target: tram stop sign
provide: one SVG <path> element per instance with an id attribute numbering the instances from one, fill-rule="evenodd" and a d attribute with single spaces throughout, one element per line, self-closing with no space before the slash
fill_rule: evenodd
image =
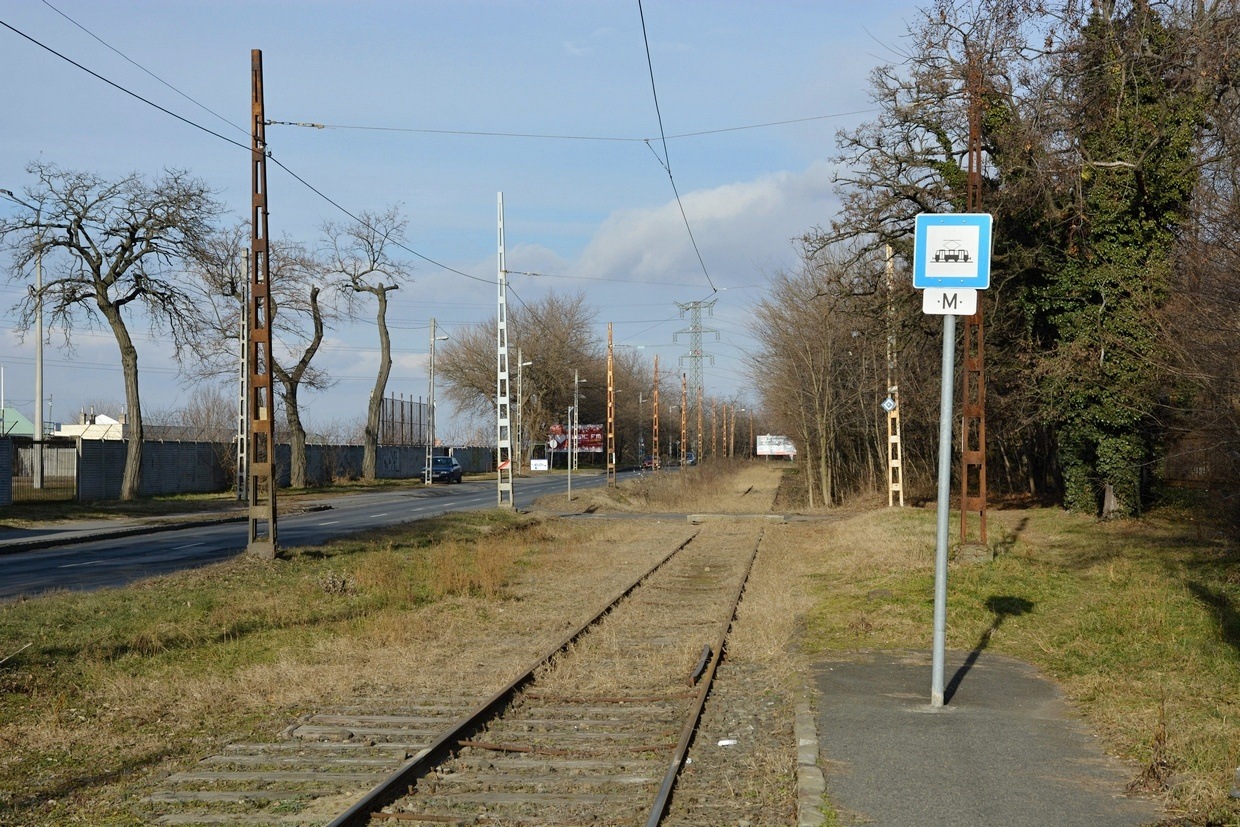
<path id="1" fill-rule="evenodd" d="M 989 288 L 992 239 L 992 216 L 986 213 L 936 214 L 923 213 L 916 216 L 913 277 L 913 286 L 917 289 L 969 289 L 980 290 Z"/>

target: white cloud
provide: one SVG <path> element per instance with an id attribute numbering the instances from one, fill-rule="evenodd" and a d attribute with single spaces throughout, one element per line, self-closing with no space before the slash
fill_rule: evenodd
<path id="1" fill-rule="evenodd" d="M 832 190 L 832 166 L 820 160 L 802 172 L 780 172 L 683 195 L 684 212 L 709 271 L 736 276 L 740 267 L 752 275 L 753 263 L 786 260 L 792 251 L 788 240 L 825 221 L 835 212 L 837 201 Z M 616 212 L 603 223 L 574 266 L 575 271 L 594 277 L 619 278 L 640 282 L 693 280 L 701 271 L 678 206 L 674 200 L 657 207 Z"/>

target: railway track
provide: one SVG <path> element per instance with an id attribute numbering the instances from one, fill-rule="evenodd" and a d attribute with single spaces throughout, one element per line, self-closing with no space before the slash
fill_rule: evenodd
<path id="1" fill-rule="evenodd" d="M 761 527 L 739 523 L 700 531 L 667 554 L 515 680 L 481 702 L 449 697 L 388 704 L 378 715 L 372 702 L 308 716 L 287 730 L 276 744 L 237 744 L 191 771 L 174 776 L 147 800 L 162 811 L 154 823 L 169 825 L 247 824 L 359 826 L 420 824 L 591 825 L 660 824 L 687 754 L 761 537 Z"/>

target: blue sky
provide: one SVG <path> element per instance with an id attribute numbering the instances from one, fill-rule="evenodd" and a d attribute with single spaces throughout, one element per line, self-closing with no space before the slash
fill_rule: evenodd
<path id="1" fill-rule="evenodd" d="M 548 290 L 586 290 L 599 309 L 599 340 L 612 320 L 618 342 L 643 347 L 673 369 L 685 349 L 675 303 L 715 297 L 716 364 L 705 373 L 707 393 L 746 398 L 747 313 L 772 272 L 794 265 L 793 237 L 831 220 L 839 202 L 833 190 L 835 132 L 873 117 L 866 76 L 877 64 L 898 62 L 903 35 L 918 13 L 913 2 L 699 2 L 648 0 L 642 4 L 671 168 L 707 272 L 698 262 L 660 159 L 662 149 L 637 0 L 585 2 L 426 2 L 5 0 L 0 20 L 99 74 L 213 131 L 248 147 L 251 48 L 263 51 L 266 113 L 269 120 L 326 124 L 324 129 L 271 124 L 266 134 L 274 157 L 353 213 L 399 203 L 410 221 L 408 245 L 433 260 L 490 280 L 496 273 L 496 193 L 504 192 L 508 269 L 556 275 L 512 277 L 515 300 L 534 301 Z M 0 187 L 19 192 L 29 182 L 24 166 L 36 158 L 109 176 L 182 167 L 207 180 L 237 217 L 249 214 L 249 153 L 125 95 L 5 28 L 0 28 L 3 112 L 0 124 Z M 494 315 L 493 290 L 416 259 L 413 284 L 401 290 L 391 310 L 396 365 L 388 391 L 413 396 L 426 394 L 427 325 L 432 315 L 447 331 Z M 45 393 L 53 395 L 53 419 L 72 420 L 81 406 L 124 398 L 115 346 L 107 334 L 80 335 L 76 356 L 46 349 Z M 340 380 L 333 388 L 309 397 L 309 420 L 319 423 L 360 419 L 378 356 L 373 323 L 333 330 L 321 363 Z M 270 234 L 313 242 L 323 221 L 347 217 L 274 165 L 269 170 Z M 8 401 L 25 411 L 33 401 L 33 342 L 16 339 L 10 308 L 22 286 L 0 285 L 0 326 Z M 174 409 L 189 395 L 155 338 L 138 340 L 144 410 Z M 459 134 L 468 132 L 568 136 L 573 139 Z"/>

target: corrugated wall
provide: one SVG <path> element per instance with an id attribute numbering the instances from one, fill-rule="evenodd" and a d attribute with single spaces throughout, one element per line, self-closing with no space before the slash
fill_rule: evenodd
<path id="1" fill-rule="evenodd" d="M 0 505 L 9 505 L 13 503 L 12 493 L 13 471 L 13 448 L 10 438 L 0 438 Z"/>
<path id="2" fill-rule="evenodd" d="M 224 459 L 231 459 L 232 446 L 201 442 L 146 442 L 143 447 L 141 495 L 220 492 L 234 484 L 223 464 Z M 128 442 L 118 440 L 78 440 L 78 500 L 83 501 L 119 499 Z M 363 449 L 356 445 L 319 445 L 307 445 L 307 473 L 312 484 L 323 485 L 335 479 L 360 479 Z M 379 446 L 377 477 L 385 479 L 416 479 L 422 476 L 425 466 L 425 448 L 421 446 Z M 452 448 L 450 453 L 458 459 L 466 473 L 483 473 L 494 469 L 492 449 L 483 448 Z M 276 448 L 276 479 L 279 486 L 289 486 L 289 446 L 285 444 Z M 0 470 L 0 475 L 11 494 L 12 474 Z M 11 448 L 6 455 L 11 465 Z"/>

